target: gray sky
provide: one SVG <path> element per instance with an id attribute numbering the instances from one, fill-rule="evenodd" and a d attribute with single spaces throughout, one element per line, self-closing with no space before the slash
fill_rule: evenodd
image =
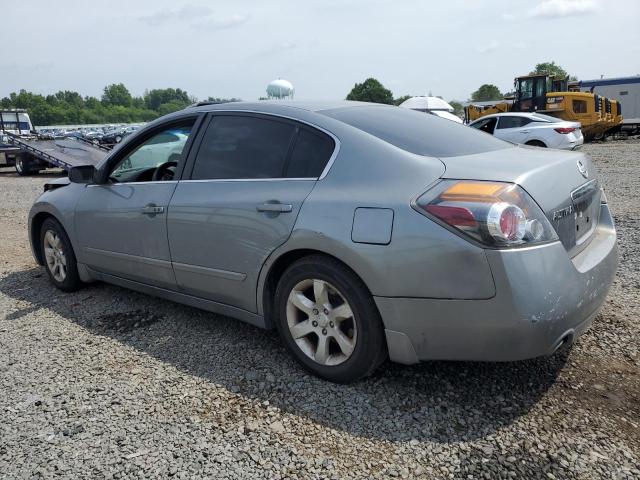
<path id="1" fill-rule="evenodd" d="M 640 0 L 451 0 L 437 1 L 401 0 L 244 0 L 226 1 L 134 0 L 84 1 L 6 0 L 0 8 L 0 97 L 22 88 L 44 94 L 66 89 L 98 97 L 107 83 L 122 82 L 137 96 L 147 88 L 180 87 L 199 98 L 237 96 L 249 101 L 264 95 L 267 83 L 277 77 L 289 79 L 295 86 L 297 99 L 343 99 L 355 83 L 373 75 L 396 95 L 433 93 L 449 99 L 465 99 L 482 83 L 494 83 L 504 91 L 510 89 L 514 76 L 529 72 L 537 62 L 553 60 L 581 79 L 640 74 Z"/>

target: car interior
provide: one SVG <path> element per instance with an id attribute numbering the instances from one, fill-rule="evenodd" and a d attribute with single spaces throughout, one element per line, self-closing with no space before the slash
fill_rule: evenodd
<path id="1" fill-rule="evenodd" d="M 108 177 L 111 183 L 159 181 L 169 181 L 173 179 L 178 163 L 181 159 L 183 151 L 192 128 L 194 122 L 164 129 L 131 148 L 112 168 Z"/>

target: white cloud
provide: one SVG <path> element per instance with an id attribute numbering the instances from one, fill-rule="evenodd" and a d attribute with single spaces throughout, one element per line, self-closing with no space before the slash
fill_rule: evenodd
<path id="1" fill-rule="evenodd" d="M 220 30 L 232 28 L 240 26 L 248 22 L 251 17 L 250 15 L 233 14 L 232 16 L 219 18 L 211 16 L 202 20 L 193 23 L 194 26 L 210 30 Z"/>
<path id="2" fill-rule="evenodd" d="M 493 40 L 487 44 L 481 45 L 476 46 L 475 49 L 478 53 L 486 53 L 494 51 L 500 47 L 500 45 L 498 41 L 497 40 Z"/>
<path id="3" fill-rule="evenodd" d="M 528 45 L 524 42 L 521 41 L 519 42 L 514 43 L 513 47 L 516 49 L 526 49 Z"/>
<path id="4" fill-rule="evenodd" d="M 527 16 L 538 18 L 554 18 L 581 15 L 592 13 L 598 10 L 598 3 L 594 0 L 544 0 L 529 11 Z"/>
<path id="5" fill-rule="evenodd" d="M 500 16 L 502 20 L 507 21 L 512 21 L 516 19 L 517 17 L 517 15 L 513 13 L 506 12 L 502 12 Z"/>
<path id="6" fill-rule="evenodd" d="M 156 26 L 176 21 L 188 21 L 205 16 L 209 16 L 211 13 L 211 9 L 204 6 L 187 4 L 176 10 L 165 9 L 146 16 L 142 16 L 137 19 L 150 26 Z"/>
<path id="7" fill-rule="evenodd" d="M 210 7 L 199 5 L 185 4 L 181 8 L 174 10 L 165 9 L 146 16 L 139 17 L 138 20 L 152 27 L 173 23 L 186 23 L 196 27 L 211 30 L 219 30 L 231 28 L 242 25 L 250 19 L 250 15 L 232 14 L 234 15 L 220 17 L 213 14 L 213 12 Z"/>

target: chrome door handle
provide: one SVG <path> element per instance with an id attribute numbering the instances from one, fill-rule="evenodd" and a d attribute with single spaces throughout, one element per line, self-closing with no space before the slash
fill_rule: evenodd
<path id="1" fill-rule="evenodd" d="M 149 215 L 154 215 L 159 214 L 164 212 L 164 207 L 162 206 L 158 206 L 154 204 L 149 204 L 142 208 L 142 214 Z"/>
<path id="2" fill-rule="evenodd" d="M 257 206 L 257 211 L 261 212 L 280 213 L 288 213 L 292 211 L 293 207 L 291 204 L 271 203 L 264 203 Z"/>

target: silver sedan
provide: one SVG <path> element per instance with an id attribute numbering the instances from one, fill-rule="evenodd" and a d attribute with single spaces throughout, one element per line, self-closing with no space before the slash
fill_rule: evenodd
<path id="1" fill-rule="evenodd" d="M 612 217 L 590 158 L 582 153 L 521 148 L 445 119 L 395 107 L 345 102 L 330 103 L 262 102 L 195 106 L 154 121 L 126 139 L 98 166 L 75 167 L 67 178 L 49 183 L 30 211 L 29 236 L 36 261 L 45 267 L 52 282 L 63 291 L 75 290 L 87 282 L 103 281 L 230 316 L 264 328 L 276 328 L 295 358 L 309 370 L 332 381 L 348 382 L 370 374 L 387 358 L 405 364 L 434 359 L 490 361 L 511 361 L 552 354 L 562 345 L 568 345 L 588 327 L 604 300 L 617 268 L 616 235 Z"/>

